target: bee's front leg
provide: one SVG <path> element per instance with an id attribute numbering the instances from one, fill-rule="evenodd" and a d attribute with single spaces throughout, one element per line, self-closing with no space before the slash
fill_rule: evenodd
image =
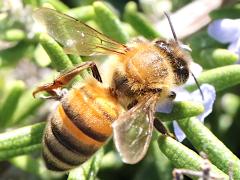
<path id="1" fill-rule="evenodd" d="M 161 120 L 155 117 L 154 120 L 154 126 L 158 132 L 159 131 L 161 134 L 172 137 L 173 139 L 177 139 L 176 138 L 173 134 L 168 131 L 168 130 L 161 121 Z"/>

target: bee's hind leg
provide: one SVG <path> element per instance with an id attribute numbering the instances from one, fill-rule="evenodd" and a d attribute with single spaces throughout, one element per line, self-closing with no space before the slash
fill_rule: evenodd
<path id="1" fill-rule="evenodd" d="M 61 100 L 62 97 L 67 94 L 68 90 L 64 88 L 65 89 L 63 89 L 57 88 L 59 89 L 47 90 L 49 91 L 45 90 L 43 91 L 45 91 L 49 94 L 51 95 L 42 95 L 42 94 L 39 96 L 37 97 L 40 99 L 48 99 Z M 35 96 L 35 95 L 37 92 L 34 94 L 34 98 Z"/>
<path id="2" fill-rule="evenodd" d="M 89 62 L 85 62 L 77 66 L 72 69 L 61 75 L 57 78 L 51 83 L 45 84 L 41 86 L 37 87 L 37 89 L 33 92 L 33 96 L 35 97 L 37 93 L 44 91 L 45 91 L 50 94 L 50 96 L 46 98 L 50 99 L 52 95 L 53 99 L 60 98 L 59 95 L 56 90 L 61 88 L 65 85 L 67 84 L 77 75 L 83 70 L 89 68 L 91 69 L 93 76 L 96 79 L 100 82 L 102 82 L 102 78 L 101 78 L 100 74 L 96 65 L 93 61 L 87 61 Z"/>

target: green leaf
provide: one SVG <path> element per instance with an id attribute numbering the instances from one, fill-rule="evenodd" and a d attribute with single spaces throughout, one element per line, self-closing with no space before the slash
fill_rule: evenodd
<path id="1" fill-rule="evenodd" d="M 226 66 L 217 68 L 211 70 L 205 71 L 198 77 L 198 82 L 201 84 L 207 83 L 212 85 L 215 87 L 216 91 L 219 91 L 224 90 L 230 87 L 232 87 L 240 83 L 240 65 L 228 65 L 230 66 Z M 193 85 L 187 87 L 188 90 L 192 91 L 198 88 L 197 87 L 194 83 Z"/>
<path id="2" fill-rule="evenodd" d="M 204 159 L 202 158 L 196 153 L 179 142 L 171 138 L 171 137 L 160 135 L 159 139 L 158 140 L 158 144 L 160 149 L 176 168 L 179 168 L 192 170 L 197 171 L 201 170 L 204 164 Z M 215 166 L 211 164 L 211 173 L 215 174 L 217 177 L 221 177 L 228 180 L 228 176 L 225 174 Z"/>
<path id="3" fill-rule="evenodd" d="M 33 90 L 31 89 L 26 91 L 25 91 L 23 95 L 21 97 L 19 101 L 20 103 L 21 101 L 21 105 L 19 105 L 16 109 L 13 117 L 11 123 L 10 121 L 10 125 L 17 124 L 17 123 L 19 124 L 26 120 L 26 118 L 30 116 L 35 114 L 37 110 L 44 102 L 42 99 L 34 99 L 32 95 Z"/>
<path id="4" fill-rule="evenodd" d="M 40 4 L 39 3 L 38 1 L 40 0 L 23 0 L 24 5 L 30 5 L 34 7 L 35 7 Z"/>
<path id="5" fill-rule="evenodd" d="M 37 35 L 37 36 L 40 43 L 43 47 L 47 53 L 50 58 L 52 64 L 57 71 L 61 72 L 65 71 L 65 72 L 70 69 L 73 68 L 73 63 L 81 63 L 82 61 L 83 60 L 79 57 L 75 55 L 66 55 L 62 47 L 52 38 L 48 35 L 43 33 L 41 33 Z M 76 83 L 82 80 L 83 79 L 79 76 L 76 76 L 72 82 Z M 86 73 L 86 71 L 83 71 L 83 73 Z"/>
<path id="6" fill-rule="evenodd" d="M 8 30 L 2 34 L 0 35 L 0 39 L 7 41 L 20 41 L 24 39 L 26 39 L 26 34 L 23 30 L 19 29 L 10 29 Z"/>
<path id="7" fill-rule="evenodd" d="M 42 144 L 35 144 L 33 145 L 32 145 L 20 148 L 15 148 L 7 150 L 1 150 L 0 153 L 0 161 L 2 160 L 6 160 L 13 157 L 25 154 L 30 154 L 28 153 L 34 152 L 41 149 Z"/>
<path id="8" fill-rule="evenodd" d="M 25 57 L 31 57 L 34 47 L 33 45 L 29 43 L 24 41 L 20 41 L 14 46 L 6 49 L 0 50 L 0 67 L 10 66 L 14 66 L 20 60 Z"/>
<path id="9" fill-rule="evenodd" d="M 119 169 L 123 166 L 123 162 L 122 161 L 119 157 L 118 151 L 117 153 L 112 145 L 110 148 L 111 148 L 110 151 L 105 153 L 103 158 L 102 161 L 103 162 L 105 163 L 102 163 L 100 168 L 102 169 L 100 170 L 106 170 Z M 113 143 L 112 140 L 111 138 L 111 143 Z M 108 144 L 106 145 L 109 145 L 109 141 Z M 103 148 L 107 149 L 106 147 Z"/>
<path id="10" fill-rule="evenodd" d="M 21 155 L 23 156 L 19 156 L 11 159 L 9 161 L 15 165 L 17 167 L 23 170 L 34 174 L 38 174 L 41 167 L 40 162 L 39 160 L 35 159 L 34 160 L 31 156 L 27 155 Z"/>
<path id="11" fill-rule="evenodd" d="M 40 66 L 41 67 L 46 67 L 50 65 L 51 64 L 51 60 L 50 58 L 42 46 L 39 44 L 35 49 L 34 53 L 34 57 L 36 64 Z"/>
<path id="12" fill-rule="evenodd" d="M 202 65 L 204 69 L 210 69 L 212 68 L 224 66 L 234 64 L 236 63 L 238 59 L 238 55 L 228 50 L 224 49 L 216 48 L 218 49 L 210 49 L 202 50 L 200 53 L 199 61 L 201 65 Z"/>
<path id="13" fill-rule="evenodd" d="M 178 123 L 186 135 L 189 140 L 198 151 L 202 151 L 207 154 L 209 160 L 220 169 L 227 174 L 231 168 L 230 168 L 232 165 L 234 179 L 240 179 L 240 161 L 223 143 L 207 128 L 200 122 L 195 118 L 190 118 L 188 119 L 178 120 Z"/>
<path id="14" fill-rule="evenodd" d="M 26 172 L 36 175 L 40 177 L 40 179 L 46 180 L 53 179 L 59 179 L 64 175 L 56 173 L 52 171 L 47 170 L 47 169 L 42 161 L 42 159 L 40 158 L 32 158 L 31 156 L 27 155 L 23 155 L 21 156 L 20 156 L 13 158 L 9 160 L 13 165 L 19 169 L 20 169 Z"/>
<path id="15" fill-rule="evenodd" d="M 84 164 L 77 168 L 69 172 L 68 180 L 95 180 L 96 178 L 97 173 L 100 167 L 101 161 L 104 155 L 104 147 L 100 149 L 99 149 L 96 154 L 87 161 Z"/>
<path id="16" fill-rule="evenodd" d="M 227 18 L 232 19 L 238 19 L 239 17 L 240 9 L 240 5 L 238 4 L 232 7 L 227 7 L 215 10 L 209 13 L 211 14 L 209 14 L 210 16 L 213 20 L 218 19 L 223 19 Z"/>
<path id="17" fill-rule="evenodd" d="M 172 176 L 173 167 L 171 163 L 165 155 L 160 151 L 157 140 L 153 141 L 152 141 L 148 150 L 147 156 L 139 163 L 139 167 L 137 173 L 135 173 L 133 180 L 144 180 L 148 179 L 155 180 L 171 180 L 173 179 Z"/>
<path id="18" fill-rule="evenodd" d="M 225 93 L 222 98 L 221 100 L 221 104 L 224 111 L 225 112 L 230 115 L 233 116 L 235 116 L 239 109 L 240 105 L 240 100 L 238 95 L 231 93 Z"/>
<path id="19" fill-rule="evenodd" d="M 62 12 L 67 11 L 69 9 L 68 6 L 67 6 L 62 2 L 59 0 L 43 0 L 42 5 L 44 3 L 48 3 L 52 5 L 54 8 L 55 9 Z"/>
<path id="20" fill-rule="evenodd" d="M 174 120 L 181 119 L 188 117 L 196 116 L 200 114 L 204 111 L 204 108 L 202 104 L 194 102 L 188 101 L 182 101 L 178 102 L 174 102 L 174 105 L 171 113 L 167 114 L 168 113 L 161 113 L 157 112 L 156 114 L 162 122 L 163 121 L 170 121 Z"/>
<path id="21" fill-rule="evenodd" d="M 95 14 L 94 11 L 93 6 L 82 6 L 74 8 L 73 8 L 67 11 L 66 14 L 75 18 L 84 22 L 86 22 L 86 21 L 94 19 Z"/>
<path id="22" fill-rule="evenodd" d="M 128 2 L 125 8 L 124 15 L 124 20 L 130 24 L 131 24 L 134 29 L 141 35 L 142 35 L 148 39 L 160 38 L 161 37 L 159 33 L 155 30 L 151 23 L 151 22 L 148 21 L 142 13 L 137 12 L 137 6 L 135 2 Z"/>
<path id="23" fill-rule="evenodd" d="M 53 39 L 48 35 L 43 33 L 41 33 L 37 35 L 37 37 L 40 43 L 43 47 L 49 56 L 51 60 L 52 64 L 57 71 L 62 71 L 68 69 L 69 69 L 72 67 L 72 63 L 68 56 L 65 53 L 60 45 Z"/>
<path id="24" fill-rule="evenodd" d="M 119 19 L 103 2 L 97 1 L 96 1 L 93 5 L 95 13 L 96 22 L 101 29 L 103 33 L 109 36 L 115 40 L 119 41 L 121 43 L 126 43 L 128 39 L 128 35 L 124 29 Z"/>
<path id="25" fill-rule="evenodd" d="M 45 128 L 45 123 L 37 123 L 37 124 L 29 126 L 24 127 L 16 130 L 0 134 L 0 160 L 6 160 L 12 157 L 25 154 L 28 154 L 35 151 L 40 149 L 41 147 L 41 142 L 44 126 Z"/>
<path id="26" fill-rule="evenodd" d="M 83 62 L 82 58 L 81 57 L 77 55 L 69 54 L 68 56 L 71 61 L 73 65 L 78 65 Z"/>
<path id="27" fill-rule="evenodd" d="M 225 45 L 221 44 L 214 39 L 209 36 L 207 32 L 208 31 L 201 31 L 196 33 L 190 37 L 189 37 L 187 42 L 189 43 L 192 50 L 191 55 L 196 62 L 202 65 L 204 65 L 204 64 L 200 58 L 200 54 L 202 50 L 206 50 L 210 48 L 210 49 L 218 47 L 218 48 L 225 47 L 223 46 Z"/>
<path id="28" fill-rule="evenodd" d="M 14 113 L 19 103 L 19 100 L 22 94 L 25 89 L 25 85 L 23 81 L 15 81 L 9 86 L 11 86 L 8 92 L 7 93 L 6 97 L 3 102 L 0 109 L 0 124 L 1 128 L 4 128 L 12 119 Z"/>

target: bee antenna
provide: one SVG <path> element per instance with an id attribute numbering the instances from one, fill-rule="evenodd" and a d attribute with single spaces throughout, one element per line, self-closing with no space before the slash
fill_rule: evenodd
<path id="1" fill-rule="evenodd" d="M 175 31 L 173 27 L 173 25 L 171 21 L 170 16 L 168 15 L 169 14 L 164 11 L 164 14 L 166 17 L 170 26 L 174 39 L 178 44 L 178 41 Z"/>
<path id="2" fill-rule="evenodd" d="M 204 100 L 204 96 L 199 84 L 194 74 L 191 72 L 191 76 L 192 75 L 197 86 L 199 90 L 202 97 L 202 100 Z"/>

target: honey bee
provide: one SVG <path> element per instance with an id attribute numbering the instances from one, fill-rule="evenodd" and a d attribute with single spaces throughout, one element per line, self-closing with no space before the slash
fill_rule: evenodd
<path id="1" fill-rule="evenodd" d="M 158 102 L 171 101 L 177 96 L 171 89 L 186 82 L 190 73 L 189 67 L 190 57 L 177 39 L 170 22 L 170 25 L 173 31 L 174 39 L 169 41 L 159 40 L 151 42 L 145 40 L 141 40 L 124 45 L 117 42 L 99 32 L 85 24 L 73 18 L 48 8 L 41 8 L 35 11 L 34 16 L 35 20 L 44 26 L 50 36 L 51 36 L 63 46 L 66 53 L 86 56 L 99 55 L 116 55 L 117 61 L 111 68 L 105 71 L 111 71 L 109 78 L 109 84 L 104 83 L 96 65 L 93 61 L 88 61 L 83 63 L 61 75 L 51 83 L 40 86 L 33 92 L 34 97 L 37 93 L 44 91 L 60 101 L 56 111 L 51 114 L 44 133 L 43 142 L 43 157 L 48 169 L 56 171 L 68 171 L 78 166 L 90 158 L 106 141 L 113 134 L 114 142 L 119 153 L 125 163 L 132 164 L 139 162 L 146 154 L 151 138 L 154 125 L 160 123 L 154 115 Z M 73 87 L 66 93 L 61 93 L 55 90 L 60 89 L 83 70 L 89 68 L 93 72 L 80 85 Z M 167 131 L 162 130 L 164 134 Z"/>

